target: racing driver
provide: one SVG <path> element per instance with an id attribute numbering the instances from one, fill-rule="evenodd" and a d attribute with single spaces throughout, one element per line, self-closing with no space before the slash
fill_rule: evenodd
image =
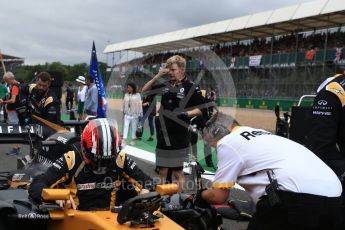
<path id="1" fill-rule="evenodd" d="M 82 210 L 107 210 L 115 206 L 116 198 L 116 192 L 120 189 L 122 182 L 129 181 L 136 189 L 139 194 L 143 194 L 153 190 L 153 180 L 139 169 L 135 162 L 128 157 L 120 148 L 121 141 L 116 120 L 101 118 L 90 121 L 85 127 L 81 136 L 81 153 L 74 151 L 70 151 L 64 154 L 64 156 L 54 162 L 52 166 L 44 173 L 35 177 L 29 188 L 29 194 L 32 199 L 38 203 L 42 202 L 41 193 L 44 188 L 53 188 L 63 185 L 71 190 L 71 196 L 70 201 L 72 208 Z M 58 202 L 62 206 L 63 202 Z"/>

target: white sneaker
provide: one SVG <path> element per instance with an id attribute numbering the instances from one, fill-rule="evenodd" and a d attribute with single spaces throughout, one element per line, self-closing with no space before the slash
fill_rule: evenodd
<path id="1" fill-rule="evenodd" d="M 132 139 L 132 141 L 130 141 L 130 145 L 135 145 L 135 143 Z"/>

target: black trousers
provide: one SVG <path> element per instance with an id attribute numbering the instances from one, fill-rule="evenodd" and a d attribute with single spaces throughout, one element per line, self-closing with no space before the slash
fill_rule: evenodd
<path id="1" fill-rule="evenodd" d="M 270 207 L 267 196 L 263 196 L 257 204 L 255 213 L 249 224 L 248 229 L 251 230 L 268 230 L 273 229 L 278 230 L 326 230 L 341 229 L 342 218 L 341 209 L 341 198 L 331 198 L 301 193 L 285 192 L 279 191 L 278 194 L 282 204 L 274 207 Z"/>
<path id="2" fill-rule="evenodd" d="M 73 98 L 66 98 L 66 110 L 69 110 L 73 108 Z"/>

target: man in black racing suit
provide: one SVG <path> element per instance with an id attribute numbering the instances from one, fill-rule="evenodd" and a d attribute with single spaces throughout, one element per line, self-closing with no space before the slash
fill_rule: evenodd
<path id="1" fill-rule="evenodd" d="M 71 189 L 71 197 L 72 207 L 76 207 L 80 210 L 107 210 L 115 206 L 117 192 L 121 187 L 123 180 L 129 181 L 135 187 L 137 192 L 142 194 L 154 189 L 153 180 L 139 169 L 135 162 L 128 157 L 120 148 L 121 139 L 119 134 L 116 121 L 102 118 L 90 121 L 83 131 L 81 139 L 81 153 L 70 151 L 53 163 L 53 164 L 45 173 L 35 177 L 29 188 L 30 197 L 37 202 L 41 202 L 41 193 L 44 188 L 54 188 L 59 185 L 63 185 Z"/>
<path id="2" fill-rule="evenodd" d="M 341 73 L 326 79 L 318 88 L 316 97 L 313 104 L 311 113 L 308 120 L 310 129 L 306 141 L 306 146 L 320 158 L 334 171 L 341 181 L 343 189 L 342 195 L 343 205 L 343 213 L 345 217 L 345 137 L 345 69 L 341 67 L 337 72 Z"/>

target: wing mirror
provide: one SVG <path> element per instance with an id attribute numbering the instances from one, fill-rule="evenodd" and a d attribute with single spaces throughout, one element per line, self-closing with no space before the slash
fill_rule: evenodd
<path id="1" fill-rule="evenodd" d="M 70 190 L 68 189 L 43 189 L 42 194 L 43 201 L 44 200 L 50 201 L 59 200 L 69 200 L 70 198 Z"/>
<path id="2" fill-rule="evenodd" d="M 156 186 L 156 190 L 161 196 L 168 195 L 176 194 L 178 192 L 178 188 L 177 184 L 161 184 Z"/>

